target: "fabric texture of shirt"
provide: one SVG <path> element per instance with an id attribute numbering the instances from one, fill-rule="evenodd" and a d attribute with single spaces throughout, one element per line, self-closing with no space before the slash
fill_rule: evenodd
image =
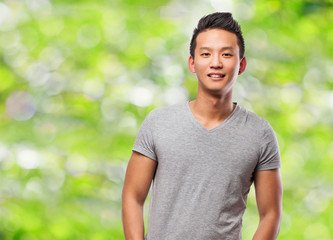
<path id="1" fill-rule="evenodd" d="M 281 164 L 279 149 L 275 134 L 268 122 L 241 106 L 237 105 L 231 115 L 215 128 L 208 130 L 201 125 L 193 115 L 187 102 L 157 109 L 150 112 L 142 124 L 132 149 L 158 162 L 151 190 L 151 197 L 149 205 L 148 225 L 146 239 L 151 240 L 222 240 L 241 240 L 242 219 L 246 206 L 247 197 L 253 180 L 254 171 L 259 171 L 280 168 Z"/>

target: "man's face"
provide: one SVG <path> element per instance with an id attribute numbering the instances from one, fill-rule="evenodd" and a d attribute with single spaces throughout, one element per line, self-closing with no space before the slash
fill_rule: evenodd
<path id="1" fill-rule="evenodd" d="M 196 40 L 195 57 L 190 56 L 189 61 L 189 68 L 191 72 L 196 73 L 198 79 L 199 85 L 198 84 L 199 89 L 214 94 L 221 94 L 232 93 L 233 85 L 238 75 L 245 71 L 246 61 L 244 56 L 241 60 L 239 57 L 239 47 L 237 41 L 237 36 L 233 33 L 220 29 L 212 29 L 199 33 Z"/>

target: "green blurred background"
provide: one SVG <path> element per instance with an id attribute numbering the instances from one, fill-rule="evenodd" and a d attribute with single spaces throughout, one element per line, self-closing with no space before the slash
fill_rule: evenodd
<path id="1" fill-rule="evenodd" d="M 282 171 L 284 189 L 283 216 L 279 239 L 333 239 L 333 68 L 333 0 L 301 1 L 244 0 L 232 1 L 206 0 L 81 0 L 7 0 L 0 3 L 0 239 L 20 239 L 24 240 L 47 239 L 123 239 L 121 220 L 121 193 L 126 167 L 137 132 L 144 118 L 152 109 L 192 99 L 196 97 L 197 79 L 187 70 L 188 47 L 192 31 L 200 17 L 215 11 L 231 11 L 242 27 L 246 43 L 247 71 L 239 77 L 234 90 L 234 100 L 268 120 L 276 131 L 280 145 L 283 166 Z M 248 208 L 244 216 L 243 239 L 251 239 L 258 223 L 254 194 L 252 188 L 248 201 Z"/>

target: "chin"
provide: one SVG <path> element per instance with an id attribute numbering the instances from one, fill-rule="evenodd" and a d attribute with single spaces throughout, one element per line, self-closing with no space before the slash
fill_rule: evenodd
<path id="1" fill-rule="evenodd" d="M 232 87 L 224 85 L 222 86 L 209 87 L 209 86 L 204 89 L 204 91 L 205 91 L 211 94 L 216 95 L 223 95 L 232 93 Z"/>
<path id="2" fill-rule="evenodd" d="M 207 87 L 208 90 L 215 91 L 223 91 L 227 89 L 226 86 L 222 85 L 224 86 L 217 86 Z"/>

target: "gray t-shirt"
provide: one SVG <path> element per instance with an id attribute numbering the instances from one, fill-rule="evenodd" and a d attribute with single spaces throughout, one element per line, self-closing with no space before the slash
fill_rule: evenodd
<path id="1" fill-rule="evenodd" d="M 146 240 L 237 240 L 241 239 L 242 218 L 246 207 L 247 196 L 253 181 L 253 173 L 257 171 L 280 168 L 281 164 L 278 144 L 274 132 L 267 121 L 238 105 L 227 119 L 215 128 L 208 130 L 201 125 L 192 114 L 188 102 L 156 109 L 149 114 L 142 124 L 132 149 L 158 162 L 157 168 L 153 181 L 149 207 L 148 224 Z"/>

